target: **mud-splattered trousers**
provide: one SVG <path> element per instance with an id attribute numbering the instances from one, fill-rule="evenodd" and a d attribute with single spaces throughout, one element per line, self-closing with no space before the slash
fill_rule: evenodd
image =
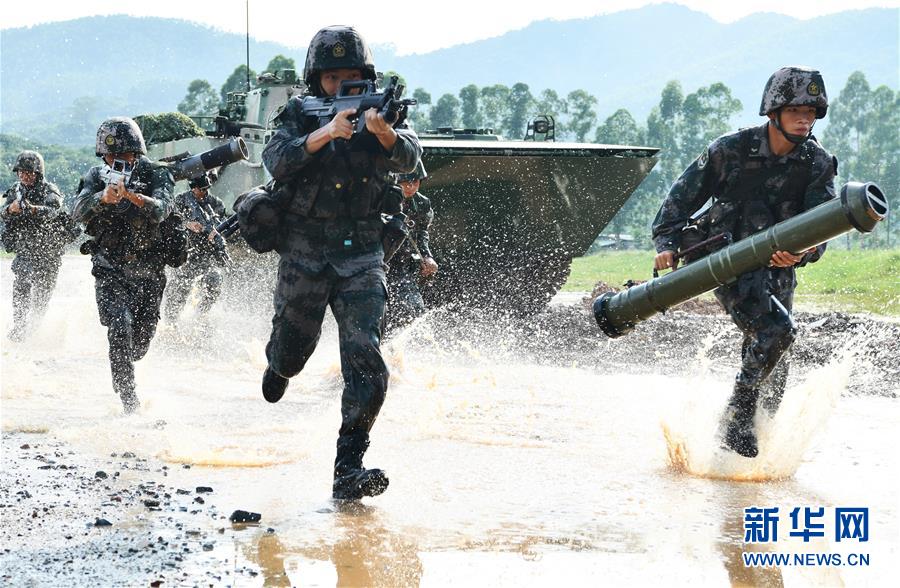
<path id="1" fill-rule="evenodd" d="M 13 324 L 12 331 L 15 336 L 21 336 L 27 331 L 29 323 L 40 319 L 46 311 L 55 286 L 61 263 L 61 257 L 55 253 L 48 255 L 19 253 L 14 259 L 10 267 L 14 275 L 13 290 Z"/>
<path id="2" fill-rule="evenodd" d="M 384 401 L 388 382 L 388 370 L 380 351 L 386 294 L 383 260 L 381 211 L 391 172 L 411 172 L 421 156 L 421 147 L 413 130 L 403 127 L 396 128 L 397 141 L 389 152 L 371 135 L 360 135 L 352 147 L 331 144 L 311 155 L 305 148 L 308 137 L 322 122 L 302 114 L 301 99 L 293 98 L 276 121 L 281 126 L 263 151 L 263 162 L 276 181 L 289 188 L 283 205 L 285 210 L 277 250 L 281 257 L 274 300 L 275 311 L 271 337 L 266 349 L 270 369 L 288 379 L 301 371 L 317 345 L 326 306 L 331 308 L 338 325 L 342 374 L 344 383 L 339 434 L 334 474 L 335 494 L 362 470 L 362 460 L 369 443 L 369 433 Z"/>
<path id="3" fill-rule="evenodd" d="M 173 271 L 172 279 L 166 291 L 165 313 L 167 321 L 172 322 L 177 320 L 189 296 L 194 284 L 198 284 L 200 299 L 196 310 L 201 314 L 208 312 L 219 298 L 222 289 L 223 275 L 223 270 L 218 266 L 216 261 L 207 256 L 192 253 L 185 264 Z"/>
<path id="4" fill-rule="evenodd" d="M 105 267 L 95 258 L 92 273 L 95 278 L 95 293 L 100 323 L 107 328 L 111 372 L 114 391 L 120 396 L 128 409 L 136 408 L 134 362 L 145 357 L 155 333 L 160 316 L 159 311 L 166 280 L 163 268 L 150 269 L 142 276 L 127 275 L 121 271 Z"/>

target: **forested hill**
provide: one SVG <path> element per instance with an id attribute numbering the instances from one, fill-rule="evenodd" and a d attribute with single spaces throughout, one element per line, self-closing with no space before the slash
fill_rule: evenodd
<path id="1" fill-rule="evenodd" d="M 447 92 L 455 94 L 464 86 L 527 83 L 535 94 L 548 87 L 563 95 L 580 88 L 598 98 L 596 110 L 601 120 L 622 106 L 642 119 L 657 102 L 666 81 L 678 79 L 687 92 L 714 82 L 724 82 L 745 107 L 737 123 L 753 122 L 763 83 L 772 71 L 783 64 L 811 64 L 823 70 L 829 90 L 842 88 L 851 71 L 862 70 L 872 85 L 898 86 L 898 9 L 867 9 L 802 21 L 774 14 L 757 14 L 731 24 L 721 24 L 702 14 L 677 5 L 657 5 L 592 18 L 563 21 L 543 21 L 498 37 L 420 55 L 396 56 L 390 47 L 374 47 L 379 70 L 394 69 L 406 77 L 410 88 L 424 87 L 435 98 Z M 114 16 L 86 18 L 25 28 L 3 30 L 0 34 L 0 76 L 3 88 L 0 105 L 3 132 L 18 133 L 53 142 L 83 141 L 104 115 L 174 110 L 192 80 L 202 78 L 218 89 L 244 57 L 244 37 L 180 20 Z M 294 59 L 302 68 L 306 39 L 298 39 L 298 47 L 251 41 L 251 68 L 259 71 L 278 53 Z M 42 121 L 55 120 L 54 136 L 41 135 Z M 441 26 L 437 23 L 422 22 L 415 26 Z"/>

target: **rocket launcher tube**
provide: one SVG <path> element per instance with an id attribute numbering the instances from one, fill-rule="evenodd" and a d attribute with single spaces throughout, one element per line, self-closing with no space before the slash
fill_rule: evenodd
<path id="1" fill-rule="evenodd" d="M 192 179 L 200 176 L 212 169 L 238 161 L 248 159 L 249 153 L 247 146 L 240 136 L 232 139 L 227 143 L 201 153 L 181 159 L 169 164 L 175 180 Z"/>
<path id="2" fill-rule="evenodd" d="M 833 199 L 665 275 L 618 293 L 604 293 L 593 302 L 593 310 L 596 321 L 605 334 L 612 338 L 627 334 L 636 324 L 672 307 L 734 280 L 744 273 L 768 266 L 773 253 L 777 251 L 802 252 L 854 229 L 864 233 L 872 232 L 876 225 L 887 216 L 889 209 L 887 201 L 881 189 L 874 183 L 849 182 L 842 187 L 839 198 Z"/>

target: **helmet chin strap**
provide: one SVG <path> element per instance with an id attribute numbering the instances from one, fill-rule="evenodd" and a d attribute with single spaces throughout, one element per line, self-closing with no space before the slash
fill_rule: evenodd
<path id="1" fill-rule="evenodd" d="M 788 133 L 784 130 L 781 124 L 781 108 L 776 112 L 776 116 L 773 120 L 775 126 L 788 141 L 796 145 L 804 144 L 812 135 L 812 130 L 814 123 L 810 127 L 809 132 L 805 135 L 800 135 Z"/>

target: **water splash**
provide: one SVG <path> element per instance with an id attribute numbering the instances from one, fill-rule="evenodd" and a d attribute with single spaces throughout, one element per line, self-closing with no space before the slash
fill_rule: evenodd
<path id="1" fill-rule="evenodd" d="M 828 363 L 808 372 L 799 383 L 787 389 L 778 412 L 772 417 L 761 407 L 754 418 L 760 454 L 754 459 L 744 458 L 722 447 L 716 432 L 732 386 L 703 377 L 692 378 L 681 394 L 684 399 L 660 424 L 665 438 L 669 465 L 676 471 L 702 477 L 727 480 L 760 482 L 788 478 L 794 475 L 815 437 L 827 428 L 827 423 L 841 396 L 846 390 L 860 350 L 859 341 L 854 339 L 837 351 Z"/>

